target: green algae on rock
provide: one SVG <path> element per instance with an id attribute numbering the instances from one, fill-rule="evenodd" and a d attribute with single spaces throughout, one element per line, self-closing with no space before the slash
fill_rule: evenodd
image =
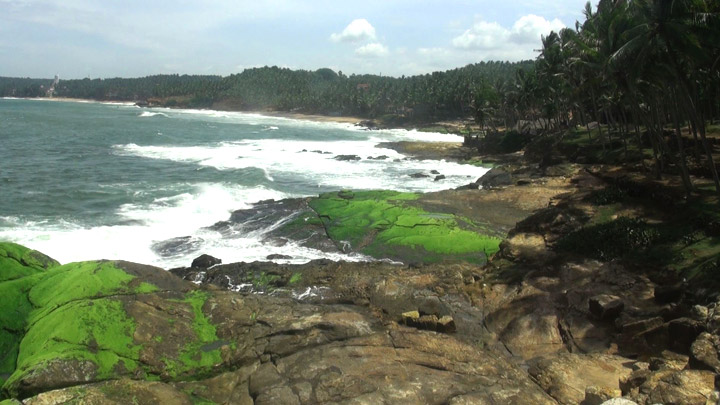
<path id="1" fill-rule="evenodd" d="M 45 270 L 60 265 L 57 261 L 39 252 L 11 242 L 0 242 L 0 281 L 11 280 L 45 271 Z"/>
<path id="2" fill-rule="evenodd" d="M 309 205 L 321 219 L 329 237 L 344 250 L 358 251 L 376 258 L 386 258 L 427 262 L 457 259 L 480 263 L 499 250 L 500 238 L 479 233 L 482 229 L 468 220 L 452 214 L 436 213 L 428 212 L 410 203 L 419 198 L 419 194 L 388 191 L 370 191 L 360 192 L 343 191 L 336 193 L 326 193 L 310 201 Z"/>

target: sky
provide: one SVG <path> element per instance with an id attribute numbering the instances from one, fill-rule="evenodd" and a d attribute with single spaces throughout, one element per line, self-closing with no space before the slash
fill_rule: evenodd
<path id="1" fill-rule="evenodd" d="M 348 74 L 415 75 L 451 69 L 482 61 L 499 60 L 514 61 L 536 58 L 541 35 L 566 27 L 573 27 L 581 17 L 586 0 L 526 0 L 504 1 L 474 0 L 183 0 L 0 0 L 0 76 L 49 78 L 59 73 L 61 79 L 127 77 L 138 77 L 156 74 L 206 74 L 229 75 L 251 67 L 272 66 L 311 70 L 326 67 Z"/>

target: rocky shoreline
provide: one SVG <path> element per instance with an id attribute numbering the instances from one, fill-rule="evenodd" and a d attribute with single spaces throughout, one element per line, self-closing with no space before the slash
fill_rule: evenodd
<path id="1" fill-rule="evenodd" d="M 0 289 L 9 299 L 0 304 L 3 319 L 0 382 L 8 403 L 188 403 L 278 404 L 323 403 L 415 403 L 456 404 L 476 403 L 599 404 L 617 397 L 640 404 L 717 404 L 717 381 L 720 374 L 720 302 L 716 293 L 701 290 L 675 277 L 614 258 L 607 250 L 585 252 L 582 248 L 594 243 L 588 230 L 620 222 L 638 206 L 635 200 L 609 208 L 597 200 L 620 183 L 612 168 L 568 163 L 538 164 L 520 154 L 477 157 L 475 151 L 451 145 L 396 144 L 396 148 L 423 158 L 472 159 L 497 166 L 480 180 L 465 187 L 417 196 L 339 192 L 315 199 L 282 203 L 299 213 L 293 226 L 278 230 L 275 243 L 287 239 L 394 260 L 352 263 L 317 260 L 300 266 L 267 262 L 220 264 L 208 259 L 171 271 L 125 262 L 90 262 L 61 266 L 39 253 L 13 244 L 0 244 Z M 433 242 L 428 228 L 454 234 L 447 247 L 468 239 L 465 232 L 503 238 L 486 264 L 485 256 L 453 250 Z M 230 221 L 214 225 L 220 229 L 278 210 L 266 201 L 267 207 L 238 211 Z M 407 229 L 420 227 L 423 232 L 408 234 Z M 412 240 L 412 245 L 386 243 Z M 643 211 L 648 219 L 657 214 Z"/>

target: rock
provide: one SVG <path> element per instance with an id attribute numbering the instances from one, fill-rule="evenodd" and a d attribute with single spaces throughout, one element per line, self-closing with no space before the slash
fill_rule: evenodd
<path id="1" fill-rule="evenodd" d="M 588 386 L 585 390 L 585 397 L 581 404 L 586 405 L 600 405 L 614 398 L 620 397 L 622 393 L 620 389 L 615 389 L 606 387 Z"/>
<path id="2" fill-rule="evenodd" d="M 11 242 L 0 242 L 0 282 L 17 279 L 26 276 L 43 272 L 48 269 L 54 267 L 59 266 L 59 263 L 53 259 L 39 252 Z"/>
<path id="3" fill-rule="evenodd" d="M 206 254 L 204 254 L 194 259 L 191 265 L 192 268 L 199 268 L 206 269 L 218 264 L 222 264 L 222 260 Z"/>
<path id="4" fill-rule="evenodd" d="M 654 297 L 656 302 L 662 304 L 673 303 L 678 301 L 682 298 L 684 291 L 683 285 L 671 285 L 669 286 L 658 286 L 655 288 Z"/>
<path id="5" fill-rule="evenodd" d="M 659 372 L 649 377 L 638 389 L 638 393 L 629 395 L 640 403 L 656 404 L 660 403 L 665 404 L 704 405 L 711 403 L 716 403 L 717 397 L 715 393 L 715 375 L 712 371 L 700 370 L 683 370 L 679 371 L 669 371 Z"/>
<path id="6" fill-rule="evenodd" d="M 379 155 L 381 156 L 374 157 L 370 156 L 366 158 L 369 160 L 385 160 L 389 158 L 387 155 Z"/>
<path id="7" fill-rule="evenodd" d="M 593 390 L 608 393 L 612 393 L 619 397 L 620 391 L 619 380 L 628 377 L 632 371 L 627 365 L 628 359 L 618 356 L 599 354 L 591 354 L 587 355 L 565 353 L 557 355 L 539 358 L 531 361 L 528 372 L 546 392 L 561 404 L 579 404 L 585 399 L 587 387 L 594 387 Z"/>
<path id="8" fill-rule="evenodd" d="M 621 324 L 620 328 L 623 334 L 628 337 L 632 337 L 643 334 L 656 329 L 663 326 L 664 322 L 663 318 L 659 317 L 647 318 L 649 319 L 634 320 Z"/>
<path id="9" fill-rule="evenodd" d="M 168 384 L 159 382 L 137 381 L 126 379 L 91 384 L 79 387 L 74 387 L 45 392 L 33 397 L 24 400 L 24 405 L 44 405 L 74 403 L 119 405 L 130 404 L 159 404 L 190 405 L 194 403 L 190 396 Z"/>
<path id="10" fill-rule="evenodd" d="M 342 161 L 358 161 L 362 159 L 359 156 L 355 155 L 338 155 L 334 157 L 335 160 Z"/>
<path id="11" fill-rule="evenodd" d="M 439 175 L 440 173 L 436 170 L 431 170 L 430 173 L 434 175 Z"/>
<path id="12" fill-rule="evenodd" d="M 531 233 L 517 233 L 501 241 L 500 247 L 501 251 L 503 257 L 520 262 L 542 263 L 548 260 L 554 256 L 553 252 L 548 250 L 546 246 L 545 240 L 542 235 Z"/>
<path id="13" fill-rule="evenodd" d="M 589 298 L 589 312 L 599 319 L 604 320 L 613 320 L 618 317 L 624 308 L 624 302 L 617 296 L 603 294 Z"/>
<path id="14" fill-rule="evenodd" d="M 291 256 L 280 254 L 269 254 L 271 255 L 267 255 L 266 258 L 268 260 L 286 260 L 293 259 L 293 257 Z"/>
<path id="15" fill-rule="evenodd" d="M 415 310 L 414 311 L 410 311 L 402 313 L 402 315 L 401 315 L 403 323 L 409 326 L 412 326 L 417 323 L 420 317 L 420 315 L 419 311 Z"/>
<path id="16" fill-rule="evenodd" d="M 414 174 L 410 174 L 409 177 L 414 178 L 426 178 L 430 177 L 430 176 L 423 173 L 412 173 Z"/>
<path id="17" fill-rule="evenodd" d="M 446 333 L 452 333 L 456 332 L 456 327 L 454 319 L 447 315 L 440 318 L 437 323 L 437 332 Z"/>
<path id="18" fill-rule="evenodd" d="M 479 179 L 478 182 L 483 188 L 491 188 L 510 185 L 512 184 L 512 177 L 510 174 L 499 168 L 492 168 Z"/>
<path id="19" fill-rule="evenodd" d="M 709 310 L 707 307 L 699 305 L 694 305 L 691 311 L 692 317 L 693 319 L 701 322 L 705 322 L 708 320 L 709 316 Z"/>
<path id="20" fill-rule="evenodd" d="M 651 357 L 649 365 L 649 370 L 655 371 L 660 370 L 682 370 L 688 365 L 689 357 L 685 355 L 665 350 L 661 353 L 661 357 Z"/>
<path id="21" fill-rule="evenodd" d="M 639 405 L 635 402 L 627 399 L 621 398 L 614 398 L 606 401 L 601 404 L 602 405 Z"/>
<path id="22" fill-rule="evenodd" d="M 693 368 L 711 370 L 720 375 L 720 337 L 703 331 L 691 346 L 690 355 L 690 366 Z"/>
<path id="23" fill-rule="evenodd" d="M 475 190 L 479 189 L 480 185 L 477 183 L 470 183 L 463 186 L 457 187 L 456 190 Z"/>
<path id="24" fill-rule="evenodd" d="M 669 337 L 675 348 L 682 352 L 686 353 L 689 352 L 690 347 L 697 337 L 704 331 L 705 327 L 701 322 L 688 318 L 679 318 L 673 320 L 668 323 L 668 329 Z"/>
<path id="25" fill-rule="evenodd" d="M 551 400 L 521 372 L 495 356 L 459 342 L 445 335 L 419 331 L 400 327 L 387 333 L 380 333 L 296 352 L 263 366 L 272 369 L 264 372 L 268 376 L 257 382 L 252 376 L 249 392 L 256 404 L 295 403 L 484 403 L 513 403 L 552 404 Z"/>
<path id="26" fill-rule="evenodd" d="M 195 252 L 202 247 L 203 239 L 190 236 L 185 236 L 183 237 L 178 237 L 153 243 L 151 248 L 154 252 L 163 257 L 169 257 L 179 255 L 179 254 Z"/>
<path id="27" fill-rule="evenodd" d="M 434 181 L 438 181 L 441 180 L 446 179 L 446 176 L 444 175 L 437 175 L 436 177 L 435 175 Z"/>
<path id="28" fill-rule="evenodd" d="M 545 355 L 566 350 L 561 333 L 558 327 L 558 317 L 553 314 L 531 313 L 513 319 L 501 333 L 500 339 L 512 354 L 528 359 L 541 355 Z"/>

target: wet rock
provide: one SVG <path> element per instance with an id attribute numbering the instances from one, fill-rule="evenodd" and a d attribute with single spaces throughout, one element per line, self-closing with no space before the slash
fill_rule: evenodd
<path id="1" fill-rule="evenodd" d="M 387 155 L 381 155 L 376 157 L 370 156 L 367 157 L 368 160 L 385 160 L 389 158 Z"/>
<path id="2" fill-rule="evenodd" d="M 431 170 L 430 173 L 434 175 L 439 175 L 440 173 L 436 170 Z"/>
<path id="3" fill-rule="evenodd" d="M 486 173 L 478 180 L 479 184 L 484 188 L 492 188 L 510 185 L 513 183 L 511 174 L 499 168 L 493 168 Z"/>
<path id="4" fill-rule="evenodd" d="M 434 181 L 438 181 L 446 179 L 446 176 L 444 175 L 437 175 L 436 177 L 435 175 Z"/>
<path id="5" fill-rule="evenodd" d="M 334 157 L 335 160 L 342 161 L 358 161 L 362 159 L 359 156 L 355 155 L 338 155 Z"/>
<path id="6" fill-rule="evenodd" d="M 169 257 L 198 251 L 204 241 L 200 238 L 189 236 L 183 236 L 153 243 L 151 249 L 156 253 L 162 257 Z"/>
<path id="7" fill-rule="evenodd" d="M 422 173 L 412 173 L 414 174 L 410 174 L 409 177 L 414 178 L 426 178 L 430 177 L 429 175 Z"/>
<path id="8" fill-rule="evenodd" d="M 613 320 L 618 317 L 624 308 L 624 303 L 621 298 L 613 295 L 602 294 L 597 296 L 591 297 L 589 300 L 589 312 L 599 319 L 608 321 Z"/>
<path id="9" fill-rule="evenodd" d="M 289 260 L 294 258 L 291 256 L 280 254 L 269 254 L 271 255 L 267 255 L 266 258 L 268 260 Z"/>
<path id="10" fill-rule="evenodd" d="M 720 337 L 704 332 L 693 342 L 690 352 L 690 365 L 694 368 L 710 370 L 720 374 Z"/>
<path id="11" fill-rule="evenodd" d="M 470 183 L 463 186 L 457 187 L 456 190 L 475 190 L 479 189 L 480 185 L 477 183 Z"/>
<path id="12" fill-rule="evenodd" d="M 192 268 L 197 268 L 206 269 L 218 264 L 222 264 L 222 260 L 206 254 L 204 254 L 194 259 L 191 265 Z"/>

